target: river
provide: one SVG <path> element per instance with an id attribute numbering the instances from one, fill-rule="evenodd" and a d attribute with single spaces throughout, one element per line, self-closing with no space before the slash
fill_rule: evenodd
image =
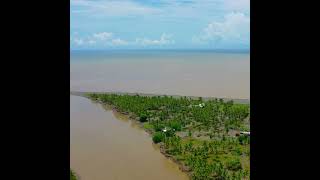
<path id="1" fill-rule="evenodd" d="M 81 180 L 171 180 L 184 180 L 189 179 L 187 175 L 179 170 L 177 165 L 160 153 L 159 148 L 153 144 L 150 136 L 133 121 L 128 119 L 100 104 L 95 103 L 88 99 L 83 97 L 70 95 L 70 164 L 72 170 L 74 170 Z"/>

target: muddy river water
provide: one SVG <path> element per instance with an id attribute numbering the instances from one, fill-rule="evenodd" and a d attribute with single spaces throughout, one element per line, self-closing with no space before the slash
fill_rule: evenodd
<path id="1" fill-rule="evenodd" d="M 162 94 L 212 97 L 250 99 L 250 54 L 246 53 L 239 54 L 233 53 L 215 53 L 209 52 L 205 53 L 195 52 L 138 52 L 134 53 L 124 52 L 71 52 L 70 75 L 70 91 L 106 92 L 110 91 L 125 92 L 132 92 Z"/>
<path id="2" fill-rule="evenodd" d="M 84 97 L 70 95 L 70 138 L 71 143 L 70 148 L 70 166 L 77 174 L 81 180 L 167 180 L 184 180 L 188 179 L 187 175 L 179 170 L 178 166 L 161 154 L 158 147 L 153 145 L 151 137 L 145 131 L 132 121 L 111 110 Z"/>

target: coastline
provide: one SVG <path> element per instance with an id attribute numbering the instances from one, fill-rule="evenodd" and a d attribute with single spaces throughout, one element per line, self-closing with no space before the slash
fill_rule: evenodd
<path id="1" fill-rule="evenodd" d="M 89 93 L 104 94 L 112 94 L 125 95 L 123 94 L 134 96 L 134 95 L 149 96 L 149 97 L 156 96 L 171 96 L 174 98 L 187 97 L 192 99 L 196 99 L 200 97 L 201 96 L 191 96 L 175 95 L 163 94 L 145 93 L 127 92 L 115 92 L 117 91 L 111 92 L 113 91 L 106 92 L 100 91 L 102 92 L 78 91 L 70 91 L 70 95 L 80 96 L 84 97 L 88 97 L 85 95 Z M 225 101 L 229 101 L 231 100 L 238 104 L 250 104 L 250 99 L 232 98 L 228 98 L 210 97 L 202 97 L 204 101 L 206 101 L 214 99 L 222 99 Z"/>
<path id="2" fill-rule="evenodd" d="M 148 135 L 152 137 L 154 133 L 152 130 L 145 128 L 143 123 L 139 121 L 138 117 L 133 114 L 134 113 L 120 111 L 117 107 L 111 104 L 105 103 L 101 101 L 91 99 L 88 95 L 87 97 L 87 93 L 92 93 L 90 92 L 79 92 L 71 91 L 70 94 L 71 95 L 79 96 L 87 98 L 104 106 L 108 105 L 108 110 L 111 110 L 124 116 L 129 120 L 133 121 L 141 128 L 146 132 L 148 133 Z M 159 148 L 161 154 L 162 154 L 168 159 L 173 162 L 177 165 L 181 172 L 186 173 L 186 174 L 191 180 L 192 175 L 192 171 L 191 168 L 186 165 L 182 162 L 175 158 L 176 157 L 166 152 L 167 150 L 164 145 L 163 142 L 161 142 L 157 144 L 153 142 L 152 143 L 157 145 Z M 151 94 L 135 93 L 131 93 L 128 95 L 134 95 L 155 96 L 166 96 L 164 95 Z M 207 97 L 207 99 L 202 98 L 205 100 L 215 99 L 212 97 Z M 98 92 L 101 93 L 106 93 L 115 94 L 114 92 Z M 178 98 L 184 96 L 174 96 L 172 97 Z M 121 92 L 116 94 L 129 94 Z M 248 99 L 246 104 L 250 104 L 249 100 Z M 240 101 L 240 105 L 241 104 L 245 103 L 242 101 L 242 103 Z M 197 97 L 191 97 L 194 98 L 199 98 Z M 171 95 L 166 95 L 169 96 Z M 186 96 L 189 97 L 191 96 Z M 222 99 L 225 100 L 227 99 Z"/>
<path id="3" fill-rule="evenodd" d="M 102 103 L 101 101 L 94 101 L 103 105 L 108 105 L 110 109 L 111 110 L 115 112 L 119 113 L 124 116 L 129 120 L 133 121 L 151 137 L 152 137 L 153 133 L 151 130 L 144 128 L 143 123 L 138 120 L 132 113 L 124 112 L 119 111 L 114 105 Z M 167 153 L 166 154 L 166 150 L 162 142 L 157 144 L 152 141 L 152 143 L 158 146 L 159 146 L 160 152 L 162 154 L 168 159 L 177 164 L 180 170 L 185 173 L 191 178 L 190 169 L 190 168 L 180 162 L 171 155 Z M 91 101 L 92 99 L 89 98 Z M 86 96 L 82 96 L 84 97 Z M 89 97 L 86 97 L 87 98 Z"/>
<path id="4" fill-rule="evenodd" d="M 135 115 L 131 113 L 125 112 L 123 112 L 117 109 L 116 106 L 110 104 L 102 103 L 104 102 L 94 100 L 85 95 L 86 94 L 82 92 L 81 94 L 72 94 L 71 92 L 72 95 L 84 97 L 89 99 L 102 105 L 107 105 L 110 110 L 118 113 L 126 117 L 128 120 L 133 121 L 151 137 L 152 137 L 153 133 L 151 130 L 144 128 L 143 123 L 139 121 Z M 164 155 L 166 158 L 175 163 L 178 167 L 180 171 L 187 174 L 187 175 L 191 180 L 191 170 L 190 168 L 179 161 L 173 156 L 167 153 L 166 154 L 166 150 L 162 142 L 157 144 L 152 141 L 153 144 L 159 146 L 160 153 Z"/>

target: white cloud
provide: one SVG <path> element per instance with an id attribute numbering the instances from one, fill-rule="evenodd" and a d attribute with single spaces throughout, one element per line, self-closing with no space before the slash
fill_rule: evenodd
<path id="1" fill-rule="evenodd" d="M 113 39 L 112 42 L 113 45 L 126 45 L 130 44 L 126 41 L 119 38 L 115 39 Z"/>
<path id="2" fill-rule="evenodd" d="M 135 41 L 130 41 L 122 39 L 113 35 L 113 33 L 109 32 L 100 32 L 98 33 L 93 33 L 92 35 L 88 36 L 85 38 L 71 37 L 71 43 L 73 43 L 78 46 L 83 46 L 88 45 L 92 46 L 92 45 L 113 46 L 121 46 L 134 45 L 151 46 L 155 45 L 156 46 L 166 45 L 170 44 L 174 44 L 176 42 L 172 39 L 172 35 L 171 35 L 164 33 L 161 35 L 159 39 L 140 38 L 136 38 Z"/>
<path id="3" fill-rule="evenodd" d="M 123 40 L 119 38 L 114 37 L 113 33 L 109 32 L 97 32 L 99 33 L 94 33 L 89 36 L 88 36 L 85 38 L 78 38 L 77 35 L 73 35 L 77 37 L 72 37 L 70 38 L 71 42 L 78 46 L 90 45 L 90 46 L 94 45 L 98 45 L 117 46 L 127 45 L 130 43 L 127 41 Z"/>
<path id="4" fill-rule="evenodd" d="M 205 43 L 209 42 L 218 43 L 234 43 L 247 44 L 249 43 L 250 27 L 250 18 L 242 13 L 229 13 L 231 14 L 227 14 L 222 22 L 216 21 L 209 23 L 203 30 L 203 31 L 202 35 L 196 36 L 192 38 L 193 42 L 198 43 Z"/>
<path id="5" fill-rule="evenodd" d="M 92 37 L 98 40 L 101 40 L 102 41 L 111 39 L 113 37 L 113 33 L 107 32 L 100 32 L 102 33 L 97 33 L 93 34 L 93 36 Z"/>
<path id="6" fill-rule="evenodd" d="M 175 43 L 173 39 L 172 41 L 172 35 L 170 35 L 163 33 L 158 41 L 157 39 L 155 40 L 151 40 L 147 38 L 137 38 L 136 41 L 137 44 L 145 46 L 152 45 L 162 45 L 173 44 Z"/>
<path id="7" fill-rule="evenodd" d="M 73 42 L 77 45 L 79 45 L 79 46 L 84 44 L 84 40 L 80 38 L 73 38 Z"/>
<path id="8" fill-rule="evenodd" d="M 97 43 L 96 42 L 95 40 L 89 40 L 88 43 L 89 45 L 93 45 Z"/>

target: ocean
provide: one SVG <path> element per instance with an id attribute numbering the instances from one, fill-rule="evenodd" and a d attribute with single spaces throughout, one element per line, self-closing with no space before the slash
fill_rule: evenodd
<path id="1" fill-rule="evenodd" d="M 215 97 L 223 98 L 250 99 L 250 52 L 240 51 L 221 51 L 199 50 L 73 50 L 70 54 L 70 91 L 89 91 L 102 92 L 104 91 L 131 92 L 176 95 Z"/>

